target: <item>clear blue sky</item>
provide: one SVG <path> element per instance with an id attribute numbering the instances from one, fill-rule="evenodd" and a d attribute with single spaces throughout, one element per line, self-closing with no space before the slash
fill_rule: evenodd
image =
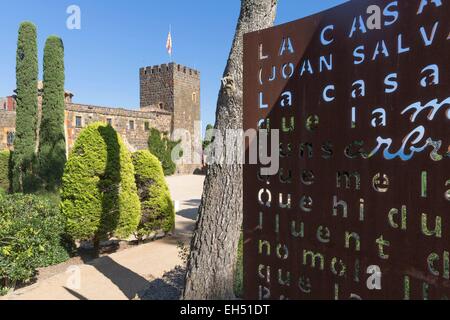
<path id="1" fill-rule="evenodd" d="M 220 81 L 231 44 L 240 7 L 240 0 L 191 0 L 14 0 L 2 0 L 0 4 L 2 15 L 0 22 L 0 96 L 10 95 L 15 87 L 15 56 L 18 27 L 21 21 L 28 20 L 37 24 L 41 70 L 43 49 L 46 37 L 52 34 L 61 36 L 65 44 L 66 88 L 75 93 L 75 102 L 118 107 L 138 108 L 139 104 L 139 67 L 169 62 L 165 47 L 169 24 L 172 25 L 174 48 L 174 61 L 198 69 L 202 72 L 202 119 L 204 127 L 207 123 L 214 123 L 216 102 Z M 283 23 L 309 15 L 345 2 L 345 0 L 280 0 L 276 24 Z M 67 7 L 75 3 L 81 8 L 82 18 L 81 30 L 70 30 L 66 29 Z"/>

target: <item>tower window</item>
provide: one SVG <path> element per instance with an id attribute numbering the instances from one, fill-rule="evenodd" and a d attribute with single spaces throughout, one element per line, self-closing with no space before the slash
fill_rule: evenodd
<path id="1" fill-rule="evenodd" d="M 134 130 L 135 128 L 135 124 L 134 120 L 130 120 L 129 123 L 129 130 Z"/>
<path id="2" fill-rule="evenodd" d="M 194 92 L 192 94 L 192 100 L 193 102 L 197 102 L 197 94 L 198 93 Z"/>
<path id="3" fill-rule="evenodd" d="M 7 132 L 7 146 L 13 146 L 15 137 L 15 132 Z"/>
<path id="4" fill-rule="evenodd" d="M 75 124 L 76 128 L 82 128 L 82 117 L 80 116 L 76 116 L 75 120 Z"/>
<path id="5" fill-rule="evenodd" d="M 149 131 L 150 130 L 150 126 L 149 122 L 146 122 L 145 121 L 144 126 L 145 131 Z"/>
<path id="6" fill-rule="evenodd" d="M 159 108 L 162 109 L 164 108 L 164 104 L 163 103 L 159 103 Z"/>

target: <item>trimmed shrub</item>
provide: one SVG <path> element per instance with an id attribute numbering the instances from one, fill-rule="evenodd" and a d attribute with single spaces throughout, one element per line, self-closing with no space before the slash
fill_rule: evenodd
<path id="1" fill-rule="evenodd" d="M 10 168 L 10 164 L 11 152 L 9 151 L 4 151 L 0 152 L 0 188 L 5 192 L 11 191 L 10 190 L 10 175 L 11 173 Z"/>
<path id="2" fill-rule="evenodd" d="M 175 212 L 169 189 L 166 182 L 161 164 L 157 157 L 146 150 L 136 152 L 132 155 L 133 163 L 135 170 L 135 179 L 141 203 L 141 219 L 137 233 L 138 239 L 151 234 L 154 232 L 161 231 L 168 232 L 173 229 L 175 221 Z"/>
<path id="3" fill-rule="evenodd" d="M 58 208 L 44 198 L 33 195 L 29 195 L 13 194 L 15 195 L 0 196 L 0 287 L 7 288 L 13 288 L 17 282 L 28 282 L 35 274 L 37 268 L 45 267 L 66 261 L 70 257 L 62 244 L 62 235 L 64 231 L 64 220 Z"/>
<path id="4" fill-rule="evenodd" d="M 149 135 L 148 145 L 150 153 L 157 157 L 161 163 L 164 171 L 164 175 L 169 176 L 174 174 L 176 170 L 176 165 L 172 159 L 172 149 L 179 143 L 171 141 L 167 136 L 156 129 L 152 128 Z"/>
<path id="5" fill-rule="evenodd" d="M 38 99 L 38 64 L 37 33 L 35 25 L 29 22 L 25 22 L 20 25 L 18 39 L 16 61 L 16 90 L 17 94 L 16 125 L 16 132 L 14 141 L 13 164 L 13 192 L 19 192 L 29 191 L 35 185 L 35 177 L 33 171 L 33 167 L 35 160 Z"/>
<path id="6" fill-rule="evenodd" d="M 214 126 L 210 124 L 206 125 L 205 138 L 203 141 L 202 146 L 204 152 L 213 141 L 214 143 L 213 131 L 211 130 L 214 130 Z"/>
<path id="7" fill-rule="evenodd" d="M 130 154 L 117 132 L 109 125 L 102 123 L 94 123 L 83 130 L 78 138 L 66 164 L 63 179 L 61 194 L 61 207 L 63 214 L 67 219 L 67 232 L 74 240 L 94 240 L 94 244 L 113 236 L 125 238 L 132 234 L 136 229 L 140 221 L 141 209 L 134 176 L 134 170 Z"/>
<path id="8" fill-rule="evenodd" d="M 39 151 L 39 176 L 45 189 L 52 191 L 57 190 L 60 186 L 66 160 L 66 149 L 64 125 L 65 113 L 64 88 L 65 77 L 64 70 L 64 48 L 62 40 L 55 36 L 50 36 L 46 42 L 44 52 L 43 89 L 42 112 L 42 117 L 40 126 Z"/>

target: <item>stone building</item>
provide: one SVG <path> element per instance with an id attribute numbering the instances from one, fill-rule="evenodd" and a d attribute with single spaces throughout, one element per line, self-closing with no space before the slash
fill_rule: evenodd
<path id="1" fill-rule="evenodd" d="M 189 133 L 189 137 L 185 137 L 192 141 L 197 138 L 200 143 L 200 132 L 196 132 L 196 125 L 200 120 L 200 72 L 175 63 L 143 68 L 140 69 L 140 106 L 141 110 L 151 110 L 158 109 L 170 112 L 172 116 L 171 123 L 172 132 L 176 129 L 184 129 Z M 184 173 L 189 172 L 193 172 L 202 166 L 186 163 L 178 166 Z"/>
<path id="2" fill-rule="evenodd" d="M 16 101 L 14 96 L 10 96 L 6 97 L 0 98 L 0 109 L 2 110 L 11 111 L 15 111 L 16 109 Z"/>
<path id="3" fill-rule="evenodd" d="M 191 136 L 195 136 L 195 123 L 200 121 L 200 73 L 196 70 L 174 63 L 150 67 L 140 68 L 140 109 L 136 110 L 125 108 L 98 106 L 87 104 L 73 103 L 73 93 L 66 91 L 65 96 L 65 117 L 66 144 L 68 153 L 73 146 L 82 129 L 91 123 L 100 121 L 111 124 L 122 137 L 125 143 L 131 151 L 149 148 L 147 144 L 150 129 L 155 128 L 162 132 L 170 134 L 176 129 L 187 129 Z M 14 108 L 0 108 L 0 150 L 13 149 L 16 113 Z M 181 174 L 192 173 L 201 165 L 184 164 L 177 167 L 177 173 Z M 0 98 L 0 103 L 15 105 L 14 97 Z M 41 111 L 41 103 L 42 83 L 40 82 L 38 104 Z"/>

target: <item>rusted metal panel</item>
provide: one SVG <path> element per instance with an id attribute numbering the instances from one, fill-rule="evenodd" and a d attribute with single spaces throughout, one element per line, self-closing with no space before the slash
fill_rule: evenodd
<path id="1" fill-rule="evenodd" d="M 262 31 L 245 35 L 244 64 L 244 129 L 257 128 L 260 119 L 270 119 L 270 130 L 280 129 L 280 174 L 263 179 L 257 175 L 262 165 L 244 165 L 244 253 L 245 297 L 250 299 L 438 299 L 450 297 L 449 265 L 450 239 L 450 153 L 450 97 L 449 28 L 450 6 L 448 2 L 411 0 L 389 1 L 373 0 L 369 1 L 353 1 L 310 17 Z M 381 15 L 381 29 L 370 29 L 375 20 L 367 20 L 371 15 L 367 13 L 369 5 L 378 5 Z M 381 283 L 377 282 L 377 270 L 374 266 L 380 267 Z M 292 93 L 292 105 L 287 101 L 287 92 Z M 295 126 L 290 132 L 291 118 Z M 285 207 L 290 196 L 290 208 Z"/>

